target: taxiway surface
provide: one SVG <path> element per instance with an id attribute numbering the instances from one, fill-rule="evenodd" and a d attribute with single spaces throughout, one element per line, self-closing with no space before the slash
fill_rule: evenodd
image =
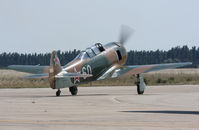
<path id="1" fill-rule="evenodd" d="M 80 130 L 89 129 L 91 130 L 96 129 L 108 130 L 115 129 L 146 129 L 167 130 L 192 129 L 199 130 L 199 85 L 185 85 L 181 86 L 149 86 L 143 95 L 136 95 L 136 87 L 80 87 L 79 90 L 78 96 L 70 96 L 68 89 L 62 89 L 62 96 L 58 97 L 54 96 L 56 90 L 52 90 L 48 88 L 14 89 L 0 89 L 0 130 L 33 130 L 46 129 L 50 130 L 71 129 L 82 129 Z"/>

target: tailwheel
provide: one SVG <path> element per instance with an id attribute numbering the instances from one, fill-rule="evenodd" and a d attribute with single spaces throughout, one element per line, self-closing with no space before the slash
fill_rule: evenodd
<path id="1" fill-rule="evenodd" d="M 77 86 L 72 86 L 74 87 L 70 87 L 69 89 L 72 95 L 77 95 L 78 90 Z"/>
<path id="2" fill-rule="evenodd" d="M 61 92 L 59 88 L 56 93 L 56 96 L 60 96 Z"/>

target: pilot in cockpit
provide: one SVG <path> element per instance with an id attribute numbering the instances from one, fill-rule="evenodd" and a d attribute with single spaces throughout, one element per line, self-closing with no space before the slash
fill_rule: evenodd
<path id="1" fill-rule="evenodd" d="M 95 45 L 100 51 L 101 52 L 105 51 L 105 50 L 101 43 L 96 43 Z"/>

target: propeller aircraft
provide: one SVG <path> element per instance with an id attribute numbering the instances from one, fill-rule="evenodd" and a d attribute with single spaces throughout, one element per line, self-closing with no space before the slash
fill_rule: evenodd
<path id="1" fill-rule="evenodd" d="M 132 29 L 125 27 L 123 27 L 121 31 L 120 38 L 119 42 L 112 42 L 102 45 L 101 43 L 97 43 L 90 47 L 84 50 L 79 53 L 76 58 L 69 63 L 63 66 L 61 65 L 58 57 L 56 51 L 52 52 L 50 60 L 50 66 L 30 65 L 12 65 L 8 66 L 8 68 L 19 71 L 34 73 L 31 75 L 25 77 L 28 78 L 49 78 L 50 87 L 53 89 L 57 89 L 56 96 L 60 96 L 62 88 L 68 88 L 72 95 L 77 95 L 78 91 L 77 86 L 81 84 L 93 81 L 106 79 L 113 78 L 129 76 L 134 75 L 138 78 L 137 87 L 137 92 L 139 95 L 143 94 L 146 87 L 142 74 L 148 72 L 161 70 L 181 67 L 192 64 L 191 62 L 177 63 L 164 64 L 142 65 L 133 65 L 127 66 L 125 65 L 127 58 L 127 53 L 126 49 L 124 45 L 129 38 L 132 33 Z"/>

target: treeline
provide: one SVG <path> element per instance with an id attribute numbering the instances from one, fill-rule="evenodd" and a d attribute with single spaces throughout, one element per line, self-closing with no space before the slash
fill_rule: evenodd
<path id="1" fill-rule="evenodd" d="M 189 48 L 187 47 L 189 46 L 181 46 L 183 47 L 178 46 L 176 47 L 174 47 L 167 51 L 158 50 L 154 51 L 129 51 L 128 54 L 127 65 L 131 65 L 132 64 L 136 65 L 147 64 L 153 64 L 166 63 L 183 62 L 193 62 L 193 65 L 190 67 L 198 67 L 199 63 L 199 46 L 198 48 L 194 46 L 195 47 Z"/>
<path id="2" fill-rule="evenodd" d="M 199 64 L 199 46 L 198 48 L 196 47 L 188 48 L 188 46 L 178 46 L 166 51 L 161 50 L 151 51 L 135 51 L 133 50 L 128 52 L 127 66 L 128 65 L 132 65 L 151 64 L 168 63 L 177 62 L 193 62 L 192 68 L 193 67 L 197 67 Z M 29 54 L 9 53 L 1 53 L 0 56 L 0 67 L 6 67 L 6 66 L 15 64 L 16 65 L 49 65 L 50 57 L 51 53 L 39 54 L 35 53 Z M 62 65 L 64 65 L 71 61 L 73 59 L 78 55 L 80 51 L 76 50 L 72 50 L 74 51 L 66 51 L 64 52 L 58 51 L 58 56 Z"/>
<path id="3" fill-rule="evenodd" d="M 16 53 L 7 53 L 3 52 L 5 53 L 0 54 L 0 67 L 5 67 L 9 65 L 49 65 L 51 53 L 47 53 L 41 54 L 43 53 L 37 54 L 38 53 L 26 54 L 21 54 L 14 52 Z M 57 51 L 57 54 L 59 58 L 62 65 L 64 65 L 66 64 L 75 58 L 80 52 L 81 51 L 74 50 L 72 51 L 64 51 L 66 52 Z"/>

